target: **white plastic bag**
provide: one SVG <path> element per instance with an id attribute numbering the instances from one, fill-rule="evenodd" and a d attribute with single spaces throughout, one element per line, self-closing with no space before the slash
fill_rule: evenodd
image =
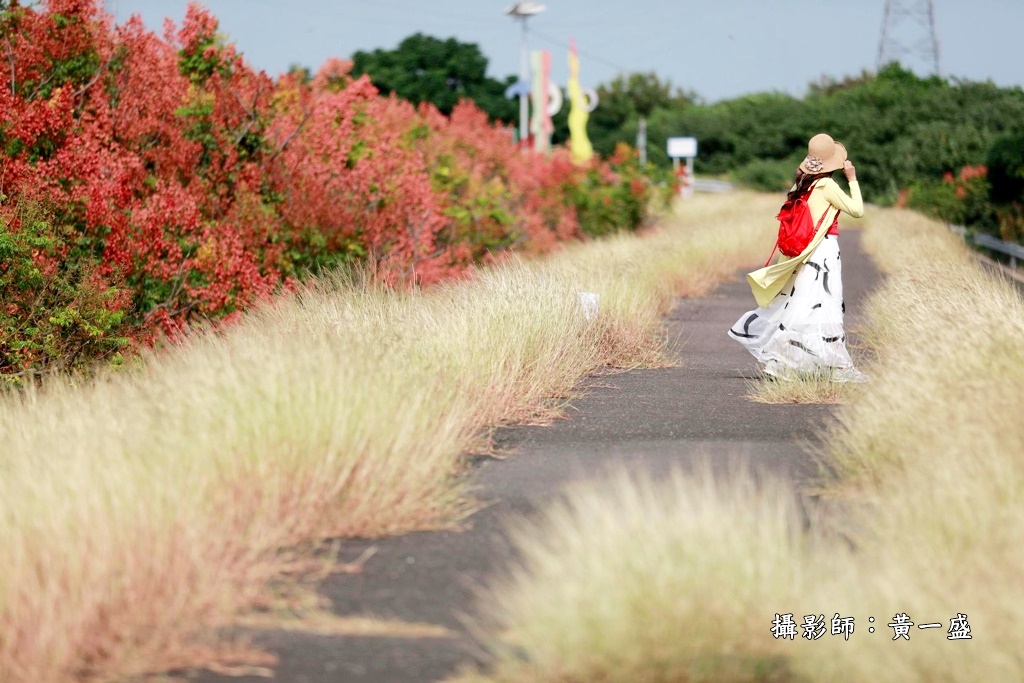
<path id="1" fill-rule="evenodd" d="M 595 293 L 585 292 L 578 292 L 578 300 L 580 307 L 587 322 L 592 322 L 598 316 L 599 310 L 599 295 Z"/>

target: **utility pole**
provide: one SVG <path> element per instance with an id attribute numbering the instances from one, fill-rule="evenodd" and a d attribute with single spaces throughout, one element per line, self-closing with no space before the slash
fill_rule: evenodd
<path id="1" fill-rule="evenodd" d="M 641 168 L 645 168 L 647 161 L 647 124 L 645 116 L 640 116 L 636 141 L 636 146 L 639 153 L 639 161 Z"/>
<path id="2" fill-rule="evenodd" d="M 908 58 L 910 63 L 903 63 L 909 69 L 916 64 L 924 66 L 937 76 L 941 75 L 939 57 L 939 45 L 935 23 L 934 0 L 886 0 L 877 57 L 876 69 L 880 69 L 887 63 Z"/>
<path id="3" fill-rule="evenodd" d="M 520 83 L 529 83 L 528 45 L 527 38 L 528 33 L 527 28 L 527 15 L 518 16 L 521 24 L 520 57 Z M 520 141 L 526 140 L 528 136 L 529 124 L 529 115 L 528 96 L 527 92 L 521 92 L 520 97 Z M 528 89 L 523 88 L 524 91 Z"/>
<path id="4" fill-rule="evenodd" d="M 529 17 L 539 14 L 547 9 L 545 5 L 535 2 L 524 0 L 516 3 L 505 10 L 505 14 L 519 20 L 521 24 L 520 53 L 520 135 L 519 139 L 521 144 L 529 135 L 529 107 L 528 103 L 529 83 L 529 69 L 527 35 L 527 21 Z"/>

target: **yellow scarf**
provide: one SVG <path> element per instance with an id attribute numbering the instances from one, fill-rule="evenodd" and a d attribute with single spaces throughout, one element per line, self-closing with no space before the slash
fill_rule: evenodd
<path id="1" fill-rule="evenodd" d="M 798 256 L 792 257 L 781 255 L 777 262 L 747 274 L 747 280 L 750 285 L 757 304 L 762 308 L 767 308 L 771 302 L 782 290 L 789 279 L 797 270 L 813 253 L 824 238 L 832 224 L 827 218 L 822 222 L 811 242 Z M 826 210 L 826 215 L 829 210 L 835 209 L 837 216 L 839 210 L 830 205 Z"/>

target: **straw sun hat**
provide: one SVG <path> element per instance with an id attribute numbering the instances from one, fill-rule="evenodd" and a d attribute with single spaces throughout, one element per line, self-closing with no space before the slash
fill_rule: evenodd
<path id="1" fill-rule="evenodd" d="M 799 167 L 803 172 L 809 174 L 828 173 L 842 168 L 847 158 L 847 150 L 843 144 L 835 141 L 828 134 L 820 133 L 811 138 L 808 145 L 808 154 Z"/>

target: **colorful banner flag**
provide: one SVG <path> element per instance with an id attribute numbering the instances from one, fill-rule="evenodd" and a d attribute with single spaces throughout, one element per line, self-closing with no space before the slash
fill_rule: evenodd
<path id="1" fill-rule="evenodd" d="M 570 111 L 568 117 L 568 123 L 570 131 L 570 139 L 571 155 L 574 162 L 578 164 L 585 164 L 590 161 L 594 154 L 592 145 L 587 134 L 586 127 L 589 116 L 589 106 L 579 82 L 579 60 L 575 42 L 571 39 L 569 57 L 569 73 L 568 90 L 570 102 Z"/>
<path id="2" fill-rule="evenodd" d="M 551 55 L 549 51 L 534 51 L 531 56 L 531 62 L 533 78 L 531 95 L 533 112 L 530 129 L 534 139 L 534 149 L 539 152 L 546 152 L 550 150 L 550 139 L 554 129 L 549 110 L 550 73 L 551 69 Z"/>

